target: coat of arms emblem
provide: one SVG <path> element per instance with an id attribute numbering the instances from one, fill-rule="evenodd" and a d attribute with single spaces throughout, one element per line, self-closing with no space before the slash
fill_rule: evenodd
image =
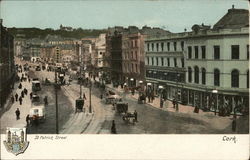
<path id="1" fill-rule="evenodd" d="M 26 128 L 7 128 L 6 133 L 6 141 L 5 139 L 4 144 L 8 152 L 10 152 L 16 155 L 17 155 L 24 152 L 28 146 L 29 142 L 27 141 L 26 132 Z"/>

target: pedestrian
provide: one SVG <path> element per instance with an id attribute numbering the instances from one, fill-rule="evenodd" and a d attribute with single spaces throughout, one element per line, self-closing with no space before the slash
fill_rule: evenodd
<path id="1" fill-rule="evenodd" d="M 29 126 L 29 122 L 30 120 L 29 113 L 26 117 L 26 126 Z"/>
<path id="2" fill-rule="evenodd" d="M 46 97 L 45 95 L 44 100 L 44 104 L 47 105 L 48 105 L 47 95 Z"/>
<path id="3" fill-rule="evenodd" d="M 21 106 L 22 104 L 22 97 L 20 95 L 19 100 Z"/>
<path id="4" fill-rule="evenodd" d="M 28 78 L 29 84 L 30 82 L 30 78 Z"/>
<path id="5" fill-rule="evenodd" d="M 21 97 L 24 98 L 24 91 L 21 92 Z"/>
<path id="6" fill-rule="evenodd" d="M 31 91 L 30 95 L 30 99 L 32 99 L 33 93 Z"/>
<path id="7" fill-rule="evenodd" d="M 22 89 L 22 84 L 20 83 L 18 88 L 21 89 Z"/>
<path id="8" fill-rule="evenodd" d="M 16 116 L 16 120 L 20 119 L 20 111 L 18 107 L 15 112 Z"/>
<path id="9" fill-rule="evenodd" d="M 28 91 L 25 87 L 24 89 L 24 94 L 27 95 L 28 93 Z"/>
<path id="10" fill-rule="evenodd" d="M 83 97 L 86 101 L 86 97 L 84 92 L 83 95 Z"/>
<path id="11" fill-rule="evenodd" d="M 135 122 L 138 122 L 137 117 L 137 111 L 135 109 L 134 114 L 135 118 Z"/>
<path id="12" fill-rule="evenodd" d="M 116 130 L 115 121 L 113 119 L 112 123 L 111 132 L 113 134 L 117 134 Z"/>
<path id="13" fill-rule="evenodd" d="M 163 108 L 163 104 L 164 102 L 162 98 L 160 100 L 160 108 Z"/>
<path id="14" fill-rule="evenodd" d="M 16 101 L 18 101 L 18 94 L 16 92 L 15 97 Z"/>
<path id="15" fill-rule="evenodd" d="M 175 97 L 172 102 L 173 106 L 173 108 L 175 108 L 176 102 Z"/>
<path id="16" fill-rule="evenodd" d="M 14 103 L 15 101 L 15 99 L 13 95 L 11 97 L 11 102 Z"/>

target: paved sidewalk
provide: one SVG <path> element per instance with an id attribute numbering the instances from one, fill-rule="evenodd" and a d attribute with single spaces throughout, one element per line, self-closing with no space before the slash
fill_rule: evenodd
<path id="1" fill-rule="evenodd" d="M 187 113 L 191 114 L 208 115 L 214 115 L 214 113 L 212 112 L 204 112 L 204 111 L 200 109 L 199 112 L 200 113 L 194 113 L 194 107 L 192 106 L 185 105 L 179 104 L 179 109 L 177 112 L 176 110 L 173 106 L 172 101 L 168 100 L 164 101 L 163 108 L 160 108 L 160 99 L 159 97 L 155 97 L 154 101 L 150 103 L 146 102 L 146 104 L 148 104 L 153 107 L 166 111 L 174 112 Z M 137 100 L 139 95 L 137 90 L 133 96 L 131 92 L 124 93 L 124 90 L 119 86 L 118 88 L 114 88 L 111 84 L 108 84 L 107 87 L 117 92 L 125 94 L 131 98 L 133 98 Z"/>

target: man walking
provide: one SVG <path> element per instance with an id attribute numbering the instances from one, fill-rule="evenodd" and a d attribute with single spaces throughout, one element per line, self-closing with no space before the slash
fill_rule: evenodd
<path id="1" fill-rule="evenodd" d="M 31 91 L 30 95 L 30 99 L 32 99 L 33 93 Z"/>
<path id="2" fill-rule="evenodd" d="M 26 117 L 26 125 L 29 126 L 29 122 L 30 120 L 29 113 Z"/>
<path id="3" fill-rule="evenodd" d="M 160 108 L 163 108 L 163 102 L 164 104 L 163 98 L 160 98 Z"/>
<path id="4" fill-rule="evenodd" d="M 18 107 L 17 110 L 15 112 L 16 116 L 16 120 L 20 119 L 20 111 Z"/>
<path id="5" fill-rule="evenodd" d="M 22 104 L 22 97 L 19 97 L 19 100 L 21 106 Z"/>
<path id="6" fill-rule="evenodd" d="M 15 97 L 16 101 L 18 101 L 18 94 L 16 92 Z"/>
<path id="7" fill-rule="evenodd" d="M 24 98 L 24 91 L 21 92 L 21 97 Z"/>

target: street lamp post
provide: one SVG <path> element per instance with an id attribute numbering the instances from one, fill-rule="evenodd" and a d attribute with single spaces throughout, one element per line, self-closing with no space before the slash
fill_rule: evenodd
<path id="1" fill-rule="evenodd" d="M 216 111 L 218 111 L 218 90 L 214 89 L 213 91 L 212 89 L 212 93 L 216 94 L 216 108 L 214 108 L 215 115 L 216 115 Z"/>

